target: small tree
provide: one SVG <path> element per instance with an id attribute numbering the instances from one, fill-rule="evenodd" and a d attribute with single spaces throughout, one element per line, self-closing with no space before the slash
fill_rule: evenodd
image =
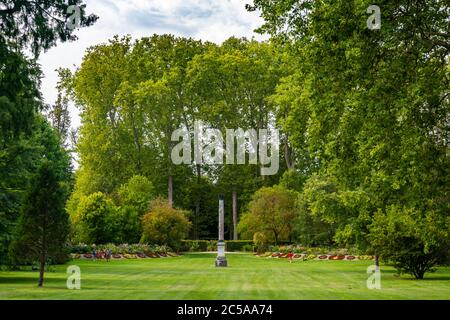
<path id="1" fill-rule="evenodd" d="M 252 238 L 255 233 L 259 232 L 264 234 L 268 240 L 272 240 L 276 243 L 281 240 L 292 240 L 294 229 L 294 225 L 297 215 L 295 208 L 296 193 L 279 186 L 261 188 L 254 194 L 252 200 L 249 204 L 249 212 L 243 215 L 238 227 L 239 232 L 246 238 Z"/>
<path id="2" fill-rule="evenodd" d="M 380 253 L 382 259 L 392 261 L 399 273 L 408 273 L 412 275 L 417 279 L 423 279 L 426 272 L 432 272 L 435 266 L 445 262 L 449 258 L 450 240 L 450 218 L 439 214 L 435 212 L 428 212 L 424 214 L 419 211 L 409 208 L 401 208 L 397 206 L 389 206 L 385 212 L 379 211 L 375 216 L 371 226 L 369 238 L 374 249 Z"/>
<path id="3" fill-rule="evenodd" d="M 258 255 L 259 254 L 264 253 L 267 249 L 267 238 L 264 233 L 258 232 L 256 232 L 253 236 L 253 241 L 256 247 Z"/>
<path id="4" fill-rule="evenodd" d="M 168 201 L 158 198 L 151 203 L 150 212 L 145 215 L 142 220 L 143 231 L 142 235 L 141 242 L 148 242 L 161 245 L 165 244 L 175 248 L 179 247 L 181 242 L 187 235 L 192 225 L 186 216 L 187 216 L 187 212 L 171 207 Z"/>
<path id="5" fill-rule="evenodd" d="M 75 233 L 74 237 L 75 241 L 86 242 L 101 244 L 113 242 L 115 234 L 117 221 L 117 209 L 114 205 L 111 199 L 101 192 L 97 192 L 90 195 L 81 197 L 75 214 L 72 218 Z"/>
<path id="6" fill-rule="evenodd" d="M 67 198 L 67 188 L 58 180 L 57 175 L 50 162 L 45 161 L 40 167 L 36 175 L 32 181 L 30 190 L 26 197 L 22 211 L 16 228 L 15 239 L 11 245 L 11 252 L 16 261 L 39 261 L 40 271 L 38 286 L 41 287 L 44 281 L 44 273 L 45 265 L 48 259 L 55 259 L 62 253 L 69 231 L 69 220 L 67 212 L 65 210 L 65 202 Z"/>

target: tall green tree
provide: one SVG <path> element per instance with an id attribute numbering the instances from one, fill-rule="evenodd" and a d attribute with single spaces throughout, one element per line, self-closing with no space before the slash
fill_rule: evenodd
<path id="1" fill-rule="evenodd" d="M 58 179 L 67 183 L 71 181 L 71 171 L 70 158 L 68 154 L 61 146 L 61 141 L 59 135 L 42 116 L 36 116 L 35 120 L 30 129 L 32 132 L 29 137 L 20 136 L 14 144 L 9 144 L 8 147 L 2 150 L 2 158 L 0 162 L 0 175 L 2 176 L 0 192 L 0 196 L 2 200 L 0 208 L 0 229 L 1 227 L 0 240 L 1 262 L 6 264 L 7 252 L 10 242 L 13 238 L 13 231 L 19 215 L 24 198 L 31 184 L 31 178 L 44 161 L 51 161 L 53 165 L 53 169 L 57 171 Z"/>
<path id="2" fill-rule="evenodd" d="M 272 119 L 274 111 L 267 101 L 268 97 L 274 93 L 275 87 L 281 75 L 280 61 L 274 47 L 268 43 L 261 43 L 232 37 L 219 46 L 209 46 L 205 53 L 196 56 L 189 65 L 189 87 L 198 101 L 199 107 L 198 120 L 203 121 L 205 127 L 219 129 L 225 139 L 227 129 L 264 129 L 274 127 Z M 263 185 L 270 185 L 277 183 L 279 176 L 271 177 L 261 177 L 259 170 L 261 163 L 249 165 L 249 157 L 246 155 L 246 164 L 229 164 L 204 166 L 203 170 L 217 182 L 218 188 L 223 190 L 231 196 L 230 200 L 227 205 L 232 213 L 232 221 L 230 225 L 231 234 L 230 238 L 237 238 L 238 211 L 244 209 L 252 194 Z"/>
<path id="3" fill-rule="evenodd" d="M 449 123 L 448 8 L 443 1 L 424 2 L 420 1 L 379 1 L 374 3 L 364 0 L 342 1 L 290 1 L 276 2 L 264 0 L 255 0 L 249 10 L 260 9 L 266 22 L 259 31 L 269 32 L 281 42 L 293 44 L 292 56 L 298 60 L 300 68 L 288 82 L 294 84 L 281 95 L 287 97 L 297 90 L 300 102 L 292 101 L 286 124 L 292 143 L 300 148 L 306 143 L 310 155 L 320 166 L 319 175 L 325 179 L 331 176 L 337 181 L 336 187 L 342 214 L 335 239 L 341 243 L 352 242 L 363 248 L 376 250 L 369 229 L 378 210 L 387 213 L 387 208 L 395 205 L 407 213 L 418 212 L 421 220 L 431 212 L 444 217 L 448 211 L 449 147 L 448 143 Z M 366 23 L 368 16 L 366 9 L 373 4 L 379 5 L 382 13 L 381 30 L 370 30 Z M 295 130 L 301 123 L 306 123 L 305 129 Z M 405 249 L 404 256 L 416 254 Z M 335 214 L 331 209 L 326 216 Z"/>
<path id="4" fill-rule="evenodd" d="M 12 238 L 12 230 L 17 219 L 24 191 L 27 187 L 27 181 L 31 170 L 35 167 L 33 160 L 29 138 L 33 131 L 33 126 L 35 119 L 35 115 L 42 106 L 39 100 L 38 84 L 40 72 L 37 66 L 18 52 L 13 46 L 6 43 L 4 39 L 0 37 L 0 263 L 6 262 L 8 246 Z"/>
<path id="5" fill-rule="evenodd" d="M 150 179 L 162 196 L 174 195 L 173 188 L 180 189 L 186 175 L 192 174 L 192 170 L 186 166 L 173 166 L 170 156 L 173 144 L 171 137 L 173 131 L 183 125 L 190 126 L 193 121 L 191 115 L 193 108 L 186 89 L 185 70 L 188 62 L 202 47 L 201 42 L 167 35 L 156 36 L 144 38 L 132 44 L 130 38 L 114 38 L 109 44 L 92 47 L 85 57 L 81 68 L 74 76 L 74 90 L 77 102 L 82 111 L 82 124 L 78 146 L 80 157 L 80 169 L 77 181 L 77 189 L 84 194 L 100 191 L 107 193 L 111 193 L 135 174 L 142 175 Z"/>
<path id="6" fill-rule="evenodd" d="M 67 186 L 58 173 L 58 169 L 54 167 L 51 162 L 45 161 L 40 166 L 35 177 L 34 177 L 29 191 L 24 201 L 24 206 L 18 221 L 15 233 L 15 238 L 11 246 L 11 252 L 16 260 L 38 261 L 40 270 L 39 277 L 38 286 L 42 287 L 44 280 L 44 276 L 45 266 L 49 259 L 55 259 L 62 254 L 69 232 L 69 218 L 65 208 L 65 204 L 68 194 Z"/>
<path id="7" fill-rule="evenodd" d="M 149 117 L 148 129 L 150 130 L 152 138 L 157 140 L 152 143 L 158 148 L 156 154 L 156 164 L 162 167 L 167 176 L 167 195 L 170 204 L 174 204 L 174 181 L 177 177 L 180 168 L 175 168 L 171 158 L 172 149 L 175 145 L 171 138 L 174 131 L 182 126 L 189 130 L 193 130 L 195 118 L 199 111 L 195 95 L 189 90 L 187 76 L 189 63 L 195 56 L 205 51 L 202 42 L 184 38 L 176 38 L 170 35 L 163 35 L 141 40 L 137 45 L 133 53 L 135 58 L 153 61 L 153 78 L 140 82 L 134 93 L 134 99 L 137 103 L 145 108 Z M 191 170 L 184 166 L 185 173 Z M 142 55 L 142 48 L 146 49 Z"/>
<path id="8" fill-rule="evenodd" d="M 48 49 L 56 44 L 57 40 L 65 41 L 75 39 L 75 29 L 68 28 L 66 23 L 70 16 L 67 11 L 68 7 L 67 2 L 62 0 L 44 1 L 7 0 L 2 2 L 0 13 L 0 172 L 0 263 L 6 262 L 7 252 L 12 236 L 13 229 L 18 217 L 24 194 L 30 183 L 30 178 L 40 165 L 45 156 L 49 155 L 49 148 L 54 148 L 51 135 L 43 134 L 49 132 L 47 125 L 43 123 L 39 113 L 42 109 L 42 103 L 39 89 L 41 73 L 36 60 L 40 52 Z M 71 3 L 80 7 L 80 27 L 91 25 L 98 18 L 94 15 L 86 16 L 83 1 L 76 0 Z M 34 54 L 34 59 L 28 59 L 22 52 L 27 49 L 31 49 Z"/>

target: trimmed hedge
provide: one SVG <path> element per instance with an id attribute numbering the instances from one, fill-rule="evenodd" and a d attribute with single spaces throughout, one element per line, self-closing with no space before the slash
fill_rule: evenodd
<path id="1" fill-rule="evenodd" d="M 228 240 L 230 241 L 225 241 L 226 245 L 226 250 L 229 251 L 250 251 L 247 249 L 249 245 L 253 247 L 254 245 L 253 241 L 251 240 Z"/>
<path id="2" fill-rule="evenodd" d="M 112 244 L 91 245 L 83 244 L 79 244 L 75 245 L 71 245 L 68 247 L 68 251 L 73 254 L 91 254 L 94 250 L 98 252 L 103 252 L 107 250 L 111 250 L 112 254 L 128 254 L 151 253 L 167 253 L 173 250 L 169 247 L 164 245 L 160 246 L 156 245 L 140 244 L 122 244 L 118 245 Z"/>
<path id="3" fill-rule="evenodd" d="M 201 252 L 207 251 L 209 240 L 182 240 L 181 245 L 181 251 Z"/>
<path id="4" fill-rule="evenodd" d="M 198 252 L 215 251 L 217 248 L 217 240 L 183 240 L 181 250 L 184 251 Z M 253 249 L 254 245 L 252 240 L 225 240 L 226 246 L 226 251 L 250 251 L 250 247 Z"/>

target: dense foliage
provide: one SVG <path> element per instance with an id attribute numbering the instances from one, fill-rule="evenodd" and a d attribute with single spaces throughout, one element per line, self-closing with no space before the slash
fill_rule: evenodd
<path id="1" fill-rule="evenodd" d="M 450 244 L 449 158 L 450 106 L 448 7 L 444 1 L 300 0 L 273 1 L 255 0 L 246 9 L 260 12 L 265 22 L 258 30 L 271 36 L 270 41 L 262 42 L 232 37 L 219 45 L 171 35 L 155 35 L 133 41 L 130 37 L 115 37 L 108 42 L 88 49 L 81 65 L 74 73 L 60 68 L 59 96 L 48 116 L 61 139 L 37 113 L 43 108 L 38 90 L 40 72 L 34 61 L 24 57 L 20 50 L 30 46 L 35 54 L 54 45 L 56 40 L 72 40 L 75 36 L 65 23 L 68 18 L 65 0 L 47 1 L 7 1 L 0 11 L 0 25 L 4 33 L 0 39 L 0 256 L 4 260 L 24 198 L 31 177 L 46 159 L 52 160 L 62 182 L 70 182 L 70 171 L 62 147 L 68 148 L 68 102 L 73 100 L 81 112 L 82 124 L 76 146 L 79 162 L 72 193 L 66 207 L 72 222 L 70 241 L 102 244 L 146 242 L 179 246 L 183 238 L 193 238 L 189 250 L 199 246 L 214 247 L 213 243 L 195 241 L 217 238 L 217 196 L 225 195 L 225 235 L 227 239 L 251 238 L 258 251 L 265 251 L 270 243 L 288 241 L 310 246 L 333 246 L 350 247 L 393 263 L 399 271 L 421 278 L 436 266 L 448 260 Z M 224 137 L 227 129 L 280 129 L 280 167 L 276 175 L 260 175 L 264 164 L 245 155 L 245 164 L 214 164 L 191 157 L 191 163 L 174 164 L 171 158 L 173 147 L 179 142 L 171 140 L 174 129 L 185 128 L 192 137 L 199 121 L 206 128 L 218 129 Z M 369 30 L 367 8 L 372 4 L 380 5 L 382 22 L 380 30 Z M 86 16 L 82 1 L 72 1 L 82 7 L 81 27 L 96 21 L 96 16 Z M 196 154 L 192 144 L 186 152 Z"/>
<path id="2" fill-rule="evenodd" d="M 255 193 L 249 205 L 249 211 L 241 217 L 238 229 L 244 236 L 252 238 L 255 233 L 262 233 L 267 239 L 276 243 L 279 241 L 294 241 L 294 224 L 296 219 L 297 213 L 295 206 L 295 193 L 289 190 L 277 186 L 270 188 L 262 188 Z"/>
<path id="3" fill-rule="evenodd" d="M 449 52 L 448 23 L 449 9 L 443 1 L 369 1 L 363 0 L 343 1 L 287 1 L 279 2 L 256 0 L 250 10 L 260 9 L 267 23 L 259 31 L 270 33 L 284 47 L 291 52 L 291 60 L 297 68 L 292 74 L 282 80 L 272 101 L 284 108 L 286 113 L 281 124 L 290 134 L 291 142 L 302 158 L 312 157 L 318 165 L 317 174 L 311 176 L 302 197 L 312 218 L 316 217 L 333 226 L 334 240 L 342 244 L 354 244 L 399 263 L 399 270 L 411 272 L 411 264 L 427 261 L 425 269 L 438 262 L 433 257 L 448 253 L 450 240 L 445 231 L 449 229 L 449 124 Z M 382 26 L 380 30 L 369 30 L 366 25 L 366 9 L 372 4 L 379 4 L 382 12 Z M 434 228 L 435 236 L 430 237 L 429 228 Z M 422 272 L 413 272 L 416 277 L 423 277 Z M 416 221 L 414 228 L 409 222 Z"/>
<path id="4" fill-rule="evenodd" d="M 73 75 L 71 87 L 82 116 L 82 123 L 77 149 L 80 159 L 80 166 L 71 203 L 75 203 L 77 198 L 99 192 L 112 196 L 119 192 L 119 188 L 134 175 L 140 175 L 149 179 L 155 188 L 155 195 L 167 198 L 171 204 L 191 211 L 193 226 L 191 234 L 192 238 L 210 238 L 216 235 L 217 198 L 220 193 L 226 193 L 226 209 L 230 211 L 233 196 L 238 205 L 236 211 L 243 212 L 253 193 L 262 186 L 269 186 L 277 182 L 284 169 L 283 164 L 278 175 L 262 177 L 259 168 L 262 163 L 242 165 L 213 165 L 205 163 L 196 163 L 176 165 L 171 160 L 172 149 L 176 143 L 171 138 L 173 131 L 183 126 L 193 132 L 195 121 L 202 121 L 204 128 L 216 128 L 225 133 L 226 129 L 270 128 L 274 124 L 272 119 L 273 110 L 265 100 L 274 90 L 282 71 L 276 51 L 270 44 L 242 39 L 230 38 L 220 46 L 184 38 L 176 38 L 170 35 L 156 35 L 133 42 L 129 37 L 112 39 L 109 43 L 96 46 L 89 49 L 80 68 Z M 233 231 L 233 221 L 227 219 L 226 233 L 231 235 Z"/>
<path id="5" fill-rule="evenodd" d="M 62 147 L 63 142 L 59 135 L 39 114 L 44 109 L 39 90 L 41 73 L 36 61 L 41 51 L 49 49 L 58 41 L 75 40 L 75 29 L 67 27 L 67 21 L 70 17 L 67 1 L 61 0 L 30 1 L 18 0 L 2 2 L 0 10 L 0 184 L 0 264 L 23 260 L 23 256 L 13 247 L 19 244 L 24 246 L 23 252 L 29 254 L 25 260 L 29 261 L 39 257 L 42 262 L 42 255 L 46 259 L 60 251 L 67 233 L 64 226 L 65 200 L 61 190 L 70 189 L 71 171 L 68 154 Z M 36 241 L 35 245 L 31 245 L 30 222 L 40 226 L 49 217 L 55 220 L 55 229 L 49 228 L 41 233 L 53 235 L 55 241 L 47 252 L 41 250 L 46 246 L 46 241 Z M 73 0 L 71 4 L 80 6 L 80 27 L 89 26 L 98 18 L 93 15 L 89 16 L 85 15 L 85 7 L 82 0 Z M 45 201 L 44 196 L 48 196 L 48 202 L 55 201 L 55 210 L 46 210 L 42 205 Z M 47 195 L 35 189 L 37 185 L 49 188 Z M 23 53 L 30 48 L 35 58 L 27 58 Z M 15 245 L 9 246 L 15 238 Z M 35 246 L 42 246 L 39 252 Z M 60 184 L 66 185 L 60 190 Z M 8 256 L 8 251 L 11 246 L 11 250 Z M 46 186 L 41 185 L 48 182 Z"/>
<path id="6" fill-rule="evenodd" d="M 188 219 L 185 211 L 174 208 L 165 200 L 158 198 L 151 203 L 149 212 L 143 216 L 142 220 L 143 230 L 141 242 L 160 244 L 158 245 L 166 244 L 173 248 L 179 248 L 182 240 L 186 237 L 191 227 L 191 223 Z"/>
<path id="7" fill-rule="evenodd" d="M 39 286 L 43 286 L 45 266 L 49 259 L 58 262 L 58 258 L 64 254 L 63 248 L 66 243 L 69 230 L 69 221 L 67 212 L 64 209 L 67 196 L 67 187 L 55 167 L 51 162 L 47 161 L 41 164 L 36 175 L 32 180 L 31 187 L 24 201 L 24 205 L 15 230 L 15 237 L 11 245 L 11 254 L 16 261 L 20 261 L 31 262 L 38 261 L 40 268 Z"/>
<path id="8" fill-rule="evenodd" d="M 67 22 L 71 20 L 74 10 L 67 10 L 72 6 L 78 6 L 80 15 L 77 28 L 90 26 L 99 18 L 95 15 L 86 15 L 85 11 L 86 7 L 83 0 L 37 0 L 33 1 L 23 0 L 4 0 L 0 12 L 0 28 L 2 32 L 2 37 L 14 41 L 21 47 L 29 47 L 36 56 L 43 50 L 46 50 L 55 45 L 58 40 L 63 42 L 76 40 L 77 38 L 74 33 L 75 28 L 71 28 Z"/>

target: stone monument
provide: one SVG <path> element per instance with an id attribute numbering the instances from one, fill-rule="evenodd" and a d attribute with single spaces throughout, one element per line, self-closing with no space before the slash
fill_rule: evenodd
<path id="1" fill-rule="evenodd" d="M 215 264 L 216 267 L 227 267 L 227 262 L 225 254 L 225 250 L 224 233 L 224 198 L 222 194 L 219 198 L 219 214 L 218 235 L 218 243 L 217 252 L 218 252 Z"/>

